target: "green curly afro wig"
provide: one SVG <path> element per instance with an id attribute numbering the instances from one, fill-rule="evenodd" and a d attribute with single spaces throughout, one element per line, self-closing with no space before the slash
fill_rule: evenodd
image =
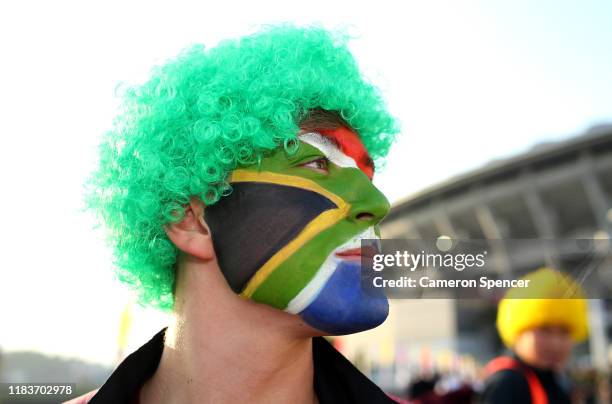
<path id="1" fill-rule="evenodd" d="M 122 108 L 100 146 L 100 165 L 87 181 L 86 204 L 107 227 L 114 254 L 118 278 L 137 292 L 141 304 L 168 310 L 173 307 L 174 266 L 178 250 L 166 236 L 163 225 L 183 219 L 183 207 L 191 196 L 198 196 L 209 206 L 232 191 L 226 180 L 228 173 L 238 167 L 256 164 L 263 156 L 280 147 L 290 148 L 295 142 L 300 120 L 312 110 L 319 109 L 336 112 L 359 134 L 373 159 L 380 164 L 399 128 L 397 122 L 388 112 L 379 90 L 363 78 L 347 46 L 348 37 L 344 33 L 331 32 L 319 27 L 299 27 L 284 25 L 270 27 L 243 38 L 224 41 L 209 50 L 202 45 L 190 46 L 160 66 L 155 66 L 145 84 L 124 87 L 122 91 Z"/>

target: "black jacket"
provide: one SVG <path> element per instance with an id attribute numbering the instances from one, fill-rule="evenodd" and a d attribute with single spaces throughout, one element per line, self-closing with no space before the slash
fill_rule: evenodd
<path id="1" fill-rule="evenodd" d="M 314 337 L 313 342 L 314 380 L 315 391 L 320 404 L 366 403 L 370 404 L 395 402 L 356 368 L 329 343 L 323 337 Z M 141 386 L 154 374 L 160 361 L 164 345 L 165 328 L 159 332 L 148 342 L 126 358 L 117 368 L 89 402 L 91 404 L 107 403 L 111 404 L 129 404 L 134 403 Z"/>

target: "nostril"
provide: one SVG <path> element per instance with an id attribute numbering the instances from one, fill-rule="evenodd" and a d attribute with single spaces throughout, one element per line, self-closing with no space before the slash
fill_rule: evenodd
<path id="1" fill-rule="evenodd" d="M 356 219 L 361 220 L 372 220 L 374 217 L 374 215 L 370 213 L 364 212 L 363 212 L 356 215 Z"/>

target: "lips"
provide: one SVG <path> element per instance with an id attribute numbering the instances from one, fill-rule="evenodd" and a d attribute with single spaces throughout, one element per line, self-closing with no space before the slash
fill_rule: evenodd
<path id="1" fill-rule="evenodd" d="M 360 260 L 363 258 L 368 259 L 372 259 L 373 256 L 379 252 L 375 247 L 371 246 L 364 246 L 366 247 L 353 248 L 340 251 L 335 253 L 335 257 L 336 256 L 342 259 L 354 261 L 355 260 Z"/>

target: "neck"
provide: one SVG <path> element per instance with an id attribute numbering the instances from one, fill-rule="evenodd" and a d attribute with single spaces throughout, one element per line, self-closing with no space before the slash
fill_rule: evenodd
<path id="1" fill-rule="evenodd" d="M 242 299 L 230 290 L 222 276 L 215 261 L 202 262 L 191 258 L 182 257 L 179 262 L 175 309 L 173 320 L 167 329 L 164 350 L 157 371 L 141 390 L 141 403 L 177 403 L 196 402 L 200 403 L 269 402 L 286 402 L 310 404 L 316 401 L 313 385 L 312 341 L 305 325 L 295 316 L 270 307 Z"/>

